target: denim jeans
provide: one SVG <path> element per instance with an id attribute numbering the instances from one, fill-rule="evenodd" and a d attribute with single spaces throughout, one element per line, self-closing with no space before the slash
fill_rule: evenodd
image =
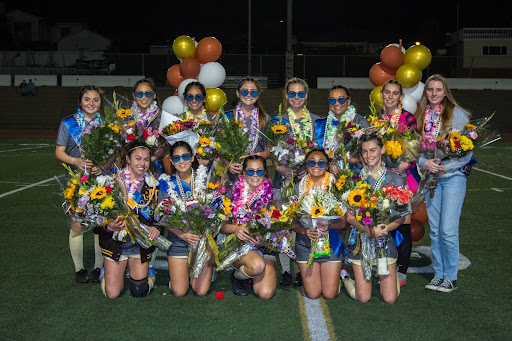
<path id="1" fill-rule="evenodd" d="M 458 234 L 461 211 L 466 191 L 466 184 L 467 178 L 463 175 L 456 175 L 448 178 L 440 177 L 437 182 L 434 198 L 430 198 L 429 192 L 426 193 L 425 198 L 430 229 L 431 247 L 434 260 L 434 267 L 435 277 L 441 278 L 452 281 L 457 279 L 457 274 L 459 259 L 459 239 Z"/>

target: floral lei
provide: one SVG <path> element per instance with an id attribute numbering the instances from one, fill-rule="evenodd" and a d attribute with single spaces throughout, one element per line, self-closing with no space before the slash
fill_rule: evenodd
<path id="1" fill-rule="evenodd" d="M 434 143 L 437 139 L 442 124 L 441 121 L 441 110 L 438 104 L 433 111 L 429 105 L 425 111 L 424 122 L 424 139 Z M 437 114 L 437 117 L 434 122 L 434 118 Z"/>
<path id="2" fill-rule="evenodd" d="M 78 124 L 81 129 L 84 129 L 86 125 L 85 116 L 85 115 L 81 109 L 79 107 L 77 110 L 77 115 L 76 119 Z M 97 112 L 96 111 L 94 119 L 89 122 L 93 123 L 91 122 L 97 122 L 98 124 L 98 126 L 101 122 L 101 117 L 99 113 Z"/>
<path id="3" fill-rule="evenodd" d="M 391 124 L 393 127 L 397 127 L 399 123 L 400 118 L 402 114 L 402 105 L 403 104 L 399 103 L 397 108 L 395 109 L 391 115 L 391 117 L 386 114 L 385 109 L 383 115 L 385 119 L 389 119 Z"/>
<path id="4" fill-rule="evenodd" d="M 314 187 L 314 183 L 312 179 L 310 174 L 307 174 L 301 181 L 299 184 L 299 197 L 303 198 L 301 197 L 307 196 Z M 329 172 L 326 172 L 322 180 L 322 181 L 321 185 L 322 189 L 327 190 L 329 187 L 333 178 Z"/>
<path id="5" fill-rule="evenodd" d="M 347 109 L 342 115 L 340 118 L 340 122 L 351 122 L 353 121 L 356 114 L 355 106 L 351 105 L 350 104 L 347 108 Z"/>
<path id="6" fill-rule="evenodd" d="M 328 148 L 333 144 L 334 140 L 335 134 L 333 134 L 337 127 L 332 124 L 333 120 L 337 120 L 332 112 L 329 112 L 327 119 L 326 126 L 324 134 L 324 149 Z"/>
<path id="7" fill-rule="evenodd" d="M 200 114 L 196 115 L 192 114 L 189 108 L 187 106 L 187 109 L 184 115 L 186 120 L 193 120 L 196 122 L 201 122 L 208 121 L 208 118 L 207 113 L 204 106 L 203 106 Z"/>
<path id="8" fill-rule="evenodd" d="M 289 116 L 290 120 L 290 124 L 292 128 L 293 134 L 299 138 L 309 138 L 311 141 L 313 138 L 313 129 L 311 116 L 307 108 L 304 106 L 302 110 L 303 114 L 303 118 L 300 121 L 304 124 L 304 129 L 301 129 L 300 125 L 297 121 L 297 116 L 289 106 L 287 112 Z"/>
<path id="9" fill-rule="evenodd" d="M 385 177 L 387 170 L 385 166 L 385 162 L 383 160 L 378 170 L 378 176 L 375 183 L 373 191 L 376 192 L 374 191 L 380 190 L 381 186 L 385 183 Z M 364 167 L 361 171 L 360 174 L 361 180 L 366 182 L 366 180 L 370 174 L 370 171 L 366 168 L 368 167 Z"/>
<path id="10" fill-rule="evenodd" d="M 233 213 L 236 218 L 238 224 L 246 223 L 249 219 L 249 214 L 241 215 L 238 214 L 241 208 L 249 209 L 254 212 L 258 212 L 262 208 L 266 206 L 268 202 L 273 199 L 273 192 L 272 181 L 268 177 L 251 193 L 249 193 L 250 188 L 245 180 L 244 176 L 240 176 L 233 186 L 231 198 L 234 206 L 232 210 Z"/>
<path id="11" fill-rule="evenodd" d="M 131 109 L 131 113 L 135 120 L 136 121 L 144 122 L 146 126 L 150 124 L 158 115 L 160 110 L 159 108 L 156 100 L 153 100 L 149 108 L 147 108 L 146 112 L 142 113 L 141 112 L 139 106 L 138 107 L 136 100 L 132 101 Z"/>
<path id="12" fill-rule="evenodd" d="M 122 171 L 122 175 L 125 181 L 126 187 L 128 194 L 129 197 L 133 199 L 134 194 L 140 186 L 145 180 L 147 175 L 147 173 L 142 174 L 140 178 L 136 179 L 132 179 L 131 176 L 131 172 L 127 165 Z"/>
<path id="13" fill-rule="evenodd" d="M 251 120 L 251 127 L 247 127 L 247 123 L 246 119 L 245 114 L 240 105 L 238 102 L 235 109 L 235 115 L 234 117 L 235 121 L 243 122 L 243 130 L 249 133 L 249 141 L 252 141 L 252 144 L 248 146 L 247 153 L 252 154 L 255 149 L 258 142 L 258 137 L 257 133 L 258 125 L 258 110 L 256 106 L 254 106 L 250 115 L 249 116 Z"/>

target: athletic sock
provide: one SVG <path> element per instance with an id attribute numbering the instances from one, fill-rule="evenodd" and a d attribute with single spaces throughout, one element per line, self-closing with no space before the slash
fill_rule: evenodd
<path id="1" fill-rule="evenodd" d="M 107 297 L 106 290 L 105 277 L 103 277 L 105 276 L 101 277 L 100 281 L 101 285 L 101 289 L 105 297 Z"/>
<path id="2" fill-rule="evenodd" d="M 355 299 L 355 281 L 349 278 L 345 278 L 343 279 L 342 280 L 343 286 L 344 286 L 347 292 L 352 299 Z"/>
<path id="3" fill-rule="evenodd" d="M 247 275 L 245 271 L 244 270 L 245 266 L 243 264 L 239 269 L 234 272 L 234 277 L 239 280 L 246 280 L 254 277 Z"/>
<path id="4" fill-rule="evenodd" d="M 95 263 L 94 268 L 97 269 L 101 269 L 103 266 L 104 258 L 102 254 L 100 245 L 99 244 L 99 236 L 98 234 L 94 234 L 94 245 L 95 259 Z"/>
<path id="5" fill-rule="evenodd" d="M 282 273 L 286 272 L 291 273 L 290 266 L 290 257 L 284 253 L 282 252 L 280 253 L 279 254 L 279 260 L 281 265 L 282 271 Z"/>
<path id="6" fill-rule="evenodd" d="M 69 239 L 69 245 L 72 258 L 75 268 L 75 272 L 77 272 L 84 269 L 83 258 L 83 234 L 74 232 L 75 231 L 70 230 Z"/>

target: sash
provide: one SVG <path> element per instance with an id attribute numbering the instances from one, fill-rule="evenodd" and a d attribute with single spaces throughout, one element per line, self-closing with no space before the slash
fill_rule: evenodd
<path id="1" fill-rule="evenodd" d="M 234 110 L 230 110 L 230 111 L 225 112 L 225 115 L 228 121 L 232 121 L 234 118 Z"/>
<path id="2" fill-rule="evenodd" d="M 185 196 L 185 198 L 181 198 L 186 202 L 190 200 L 193 200 L 193 195 L 192 190 L 185 182 L 181 181 L 181 185 L 183 189 Z M 171 180 L 175 186 L 174 190 L 181 196 L 181 195 L 176 177 L 173 175 L 172 177 L 171 175 Z"/>
<path id="3" fill-rule="evenodd" d="M 476 159 L 473 157 L 471 157 L 471 160 L 464 166 L 458 169 L 459 171 L 467 177 L 469 176 L 473 165 L 478 163 Z"/>
<path id="4" fill-rule="evenodd" d="M 317 142 L 320 149 L 324 149 L 323 145 L 324 143 L 324 138 L 327 121 L 328 118 L 324 118 L 320 119 L 317 119 L 314 123 L 314 130 Z"/>
<path id="5" fill-rule="evenodd" d="M 397 248 L 402 242 L 403 242 L 404 238 L 400 231 L 397 230 L 399 229 L 395 229 L 390 232 L 391 236 L 395 241 L 395 244 Z"/>
<path id="6" fill-rule="evenodd" d="M 163 161 L 162 159 L 158 159 L 154 161 L 155 170 L 157 171 L 161 174 L 165 174 L 165 170 L 164 168 Z"/>
<path id="7" fill-rule="evenodd" d="M 333 251 L 336 254 L 337 258 L 340 254 L 340 251 L 343 250 L 343 254 L 347 253 L 344 251 L 346 251 L 340 236 L 338 232 L 338 230 L 328 229 L 330 246 Z"/>
<path id="8" fill-rule="evenodd" d="M 62 120 L 67 129 L 70 134 L 70 135 L 78 147 L 80 147 L 81 141 L 81 136 L 82 129 L 78 124 L 78 123 L 76 119 L 73 115 L 71 115 Z"/>
<path id="9" fill-rule="evenodd" d="M 128 204 L 131 209 L 134 210 L 148 221 L 148 224 L 151 220 L 152 215 L 153 217 L 153 209 L 150 204 L 147 204 L 147 202 L 143 195 L 138 191 L 136 191 L 133 196 L 134 196 L 134 199 L 129 198 L 128 200 Z"/>

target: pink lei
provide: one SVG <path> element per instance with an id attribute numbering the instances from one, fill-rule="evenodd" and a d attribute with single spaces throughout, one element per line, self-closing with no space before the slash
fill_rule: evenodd
<path id="1" fill-rule="evenodd" d="M 233 206 L 232 212 L 235 217 L 237 224 L 241 224 L 245 223 L 249 220 L 249 216 L 246 210 L 248 206 L 253 213 L 258 212 L 270 202 L 273 198 L 273 192 L 272 181 L 268 178 L 265 179 L 262 184 L 257 187 L 255 191 L 249 193 L 250 188 L 245 180 L 244 176 L 240 176 L 233 186 L 232 191 L 231 199 Z"/>

